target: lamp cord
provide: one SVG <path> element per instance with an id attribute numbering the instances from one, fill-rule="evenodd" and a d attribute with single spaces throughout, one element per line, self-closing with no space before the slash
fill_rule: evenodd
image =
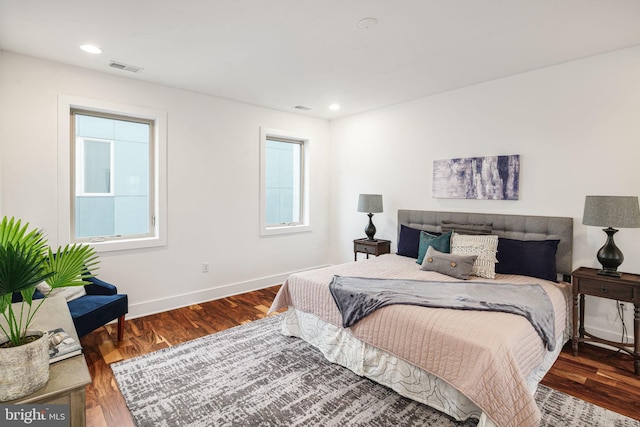
<path id="1" fill-rule="evenodd" d="M 618 317 L 620 318 L 622 325 L 622 331 L 621 342 L 626 343 L 628 343 L 627 329 L 624 318 L 624 313 L 621 302 L 617 301 L 617 305 Z"/>
<path id="2" fill-rule="evenodd" d="M 624 311 L 622 307 L 623 305 L 620 301 L 616 301 L 617 310 L 618 318 L 620 319 L 622 326 L 622 334 L 620 342 L 626 344 L 628 343 L 627 329 L 624 318 Z M 612 357 L 612 356 L 622 352 L 622 351 L 623 350 L 619 349 L 615 352 L 607 357 Z"/>

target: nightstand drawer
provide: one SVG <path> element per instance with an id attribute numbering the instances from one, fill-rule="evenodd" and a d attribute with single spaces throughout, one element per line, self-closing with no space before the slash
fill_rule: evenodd
<path id="1" fill-rule="evenodd" d="M 377 247 L 368 245 L 355 243 L 354 247 L 354 251 L 367 254 L 375 254 L 376 252 L 376 248 Z"/>
<path id="2" fill-rule="evenodd" d="M 633 286 L 628 286 L 616 284 L 611 284 L 600 281 L 585 279 L 580 279 L 579 284 L 579 292 L 589 295 L 624 301 L 633 301 Z"/>

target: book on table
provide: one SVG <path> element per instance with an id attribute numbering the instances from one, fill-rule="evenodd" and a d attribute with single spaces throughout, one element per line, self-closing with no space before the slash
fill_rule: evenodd
<path id="1" fill-rule="evenodd" d="M 61 328 L 57 328 L 48 332 L 49 338 L 49 354 L 50 358 L 49 363 L 53 363 L 59 361 L 78 355 L 82 353 L 82 348 L 78 341 L 76 340 Z"/>

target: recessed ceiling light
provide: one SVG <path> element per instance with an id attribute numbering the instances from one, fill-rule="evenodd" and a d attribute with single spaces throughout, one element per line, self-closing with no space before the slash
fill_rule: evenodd
<path id="1" fill-rule="evenodd" d="M 361 19 L 358 23 L 359 28 L 367 29 L 373 27 L 378 23 L 377 19 L 373 18 L 363 18 L 365 19 Z"/>
<path id="2" fill-rule="evenodd" d="M 339 110 L 341 108 L 339 104 L 334 104 L 336 103 L 332 104 L 329 107 L 330 110 L 335 111 Z"/>
<path id="3" fill-rule="evenodd" d="M 83 45 L 80 46 L 80 47 L 83 51 L 94 54 L 98 54 L 102 53 L 102 50 L 98 47 L 93 45 L 87 44 Z"/>

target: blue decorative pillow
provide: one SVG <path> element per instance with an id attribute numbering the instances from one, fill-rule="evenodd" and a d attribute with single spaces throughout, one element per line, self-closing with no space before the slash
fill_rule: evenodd
<path id="1" fill-rule="evenodd" d="M 415 258 L 418 258 L 418 253 L 420 237 L 420 230 L 416 229 L 403 225 L 401 225 L 400 233 L 399 237 L 397 253 L 399 255 Z"/>
<path id="2" fill-rule="evenodd" d="M 539 278 L 557 282 L 556 257 L 557 248 L 560 240 L 526 241 L 503 238 L 498 238 L 497 257 L 498 262 L 495 267 L 496 273 L 505 274 L 515 274 Z"/>
<path id="3" fill-rule="evenodd" d="M 420 231 L 420 239 L 418 253 L 417 263 L 421 265 L 423 261 L 428 248 L 431 246 L 436 250 L 443 253 L 450 253 L 452 231 L 450 231 L 441 235 L 437 235 L 431 234 L 425 231 Z"/>

